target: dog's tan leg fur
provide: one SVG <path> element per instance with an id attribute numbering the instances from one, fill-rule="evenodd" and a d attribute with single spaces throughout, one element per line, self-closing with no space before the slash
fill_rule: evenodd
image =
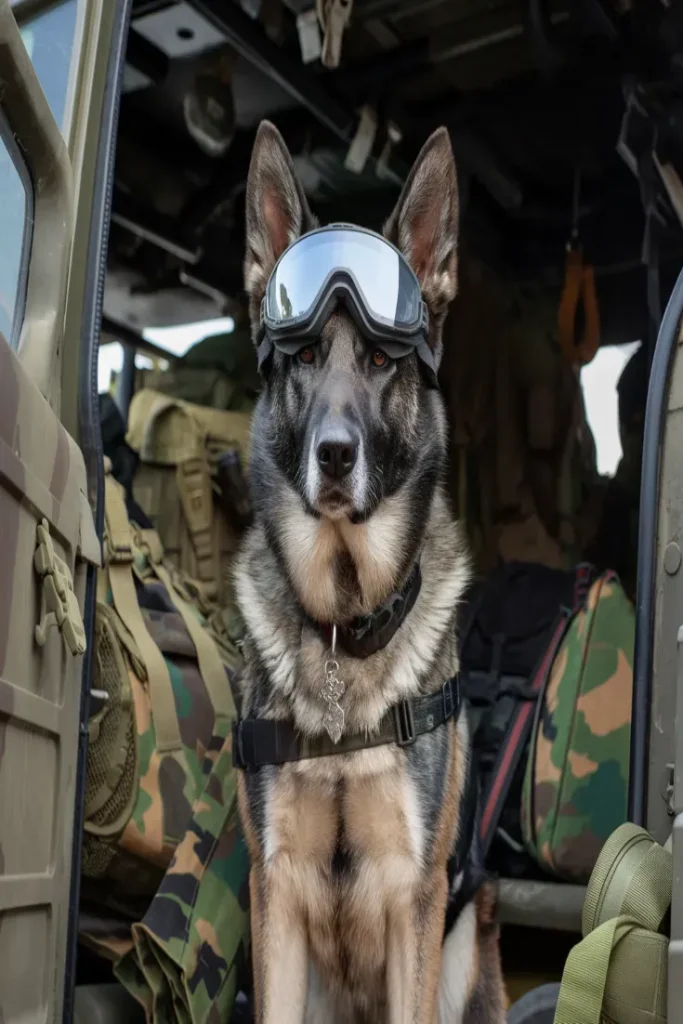
<path id="1" fill-rule="evenodd" d="M 255 1011 L 256 1018 L 258 1021 L 262 998 L 262 988 L 261 971 L 263 960 L 261 939 L 263 906 L 261 895 L 262 887 L 257 868 L 251 867 L 249 877 L 252 960 L 254 989 Z"/>
<path id="2" fill-rule="evenodd" d="M 241 815 L 252 861 L 250 884 L 252 915 L 255 919 L 253 958 L 256 994 L 256 1019 L 259 1024 L 302 1024 L 306 1010 L 309 963 L 309 932 L 315 919 L 323 919 L 330 930 L 329 909 L 321 866 L 331 861 L 336 833 L 336 820 L 333 803 L 316 787 L 312 787 L 293 773 L 283 771 L 270 795 L 268 838 L 265 849 L 261 847 L 251 823 L 244 779 L 239 776 L 238 789 Z"/>
<path id="3" fill-rule="evenodd" d="M 389 931 L 387 973 L 389 1024 L 433 1024 L 436 1019 L 441 975 L 444 920 L 448 888 L 446 865 L 450 853 L 453 837 L 453 823 L 457 817 L 457 808 L 460 801 L 466 762 L 463 743 L 456 741 L 456 729 L 451 727 L 452 752 L 449 775 L 443 798 L 439 825 L 437 829 L 433 851 L 433 865 L 428 876 L 421 879 L 412 902 L 411 912 L 398 915 L 389 921 Z"/>
<path id="4" fill-rule="evenodd" d="M 420 960 L 420 972 L 422 981 L 420 1001 L 416 1007 L 415 1021 L 426 1024 L 432 1024 L 436 1019 L 441 974 L 444 920 L 448 886 L 445 867 L 441 876 L 433 879 L 430 889 L 420 902 L 420 911 L 424 924 L 422 931 L 417 937 Z"/>
<path id="5" fill-rule="evenodd" d="M 258 1024 L 300 1024 L 304 1019 L 308 985 L 308 952 L 304 914 L 298 900 L 287 858 L 284 854 L 276 858 L 263 869 L 265 898 L 261 922 L 260 952 L 261 960 L 261 993 Z"/>
<path id="6" fill-rule="evenodd" d="M 433 1024 L 435 1018 L 441 967 L 441 951 L 443 936 L 443 911 L 447 895 L 447 878 L 444 870 L 443 876 L 433 880 L 428 891 L 422 890 L 409 908 L 391 917 L 388 923 L 387 972 L 388 1024 Z"/>
<path id="7" fill-rule="evenodd" d="M 404 906 L 390 915 L 387 928 L 387 945 L 386 949 L 387 961 L 386 978 L 388 1006 L 388 1024 L 412 1024 L 414 1017 L 415 992 L 418 973 L 417 955 L 412 907 Z"/>

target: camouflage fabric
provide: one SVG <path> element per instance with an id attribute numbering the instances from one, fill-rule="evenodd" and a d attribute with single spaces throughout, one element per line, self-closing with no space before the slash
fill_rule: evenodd
<path id="1" fill-rule="evenodd" d="M 170 593 L 158 577 L 138 531 L 134 567 L 139 605 L 145 627 L 163 656 L 171 686 L 182 747 L 182 759 L 159 751 L 149 686 L 145 684 L 142 657 L 129 636 L 122 645 L 131 697 L 132 751 L 125 751 L 123 768 L 106 802 L 94 813 L 89 813 L 89 797 L 94 777 L 111 779 L 114 752 L 91 742 L 86 790 L 86 831 L 83 864 L 84 875 L 93 879 L 106 877 L 125 901 L 143 894 L 153 895 L 178 842 L 182 839 L 192 807 L 203 781 L 202 770 L 206 751 L 222 717 L 226 730 L 236 715 L 231 694 L 232 671 L 240 665 L 240 656 L 225 634 L 214 639 L 225 673 L 225 705 L 233 709 L 231 716 L 217 716 L 206 682 L 202 677 L 195 645 Z M 107 607 L 112 607 L 113 597 L 104 572 L 100 587 Z M 207 620 L 196 605 L 187 602 L 201 627 L 206 628 Z M 111 697 L 111 674 L 97 681 Z M 115 711 L 112 700 L 106 702 L 104 713 L 110 717 Z M 188 598 L 188 588 L 180 577 L 177 585 Z M 100 728 L 106 736 L 106 718 Z M 120 811 L 129 808 L 123 822 Z M 104 617 L 104 610 L 99 610 L 98 621 Z M 100 665 L 104 654 L 98 649 Z"/>
<path id="2" fill-rule="evenodd" d="M 149 1024 L 225 1024 L 231 1013 L 239 979 L 247 965 L 248 921 L 248 862 L 246 846 L 238 824 L 235 778 L 232 763 L 232 739 L 230 733 L 212 737 L 203 766 L 204 785 L 194 804 L 187 829 L 144 919 L 132 927 L 132 937 L 115 968 L 116 976 L 144 1008 Z"/>
<path id="3" fill-rule="evenodd" d="M 626 820 L 635 620 L 634 611 L 615 574 L 606 573 L 593 583 L 584 608 L 573 618 L 553 664 L 539 710 L 538 722 L 532 742 L 524 786 L 522 817 L 525 840 L 531 852 L 542 867 L 566 879 L 582 883 L 587 882 L 602 846 L 613 831 Z"/>
<path id="4" fill-rule="evenodd" d="M 248 935 L 246 901 L 248 869 L 245 845 L 240 832 L 230 734 L 236 713 L 232 692 L 233 676 L 242 659 L 202 587 L 167 564 L 157 534 L 129 523 L 120 487 L 112 478 L 108 467 L 105 494 L 105 566 L 98 579 L 98 609 L 96 690 L 104 690 L 109 698 L 90 720 L 91 740 L 87 764 L 83 894 L 91 911 L 82 922 L 81 937 L 92 949 L 115 960 L 122 958 L 121 977 L 147 1011 L 148 1021 L 194 1023 L 227 1020 Z M 161 723 L 171 710 L 178 743 L 161 745 Z M 125 734 L 126 711 L 133 735 Z"/>

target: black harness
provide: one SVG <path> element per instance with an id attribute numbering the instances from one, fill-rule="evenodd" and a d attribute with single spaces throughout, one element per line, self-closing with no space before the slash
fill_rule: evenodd
<path id="1" fill-rule="evenodd" d="M 401 700 L 387 711 L 374 732 L 344 733 L 336 744 L 326 733 L 308 737 L 296 729 L 291 721 L 252 717 L 240 718 L 233 728 L 233 763 L 239 770 L 256 771 L 263 766 L 289 763 L 306 759 L 343 754 L 390 744 L 408 748 L 420 736 L 429 733 L 453 720 L 457 723 L 462 705 L 458 676 L 446 681 L 437 693 L 421 697 Z M 456 849 L 448 865 L 450 895 L 446 918 L 446 932 L 451 929 L 462 909 L 472 897 L 485 877 L 482 858 L 477 853 L 478 788 L 476 771 L 470 762 L 465 788 L 460 806 L 460 819 Z M 371 614 L 357 618 L 348 625 L 337 629 L 337 642 L 352 657 L 365 659 L 388 645 L 414 605 L 421 587 L 421 575 L 418 563 L 403 587 Z M 317 629 L 328 639 L 331 635 L 331 627 L 314 622 Z"/>
<path id="2" fill-rule="evenodd" d="M 485 867 L 485 854 L 479 837 L 481 810 L 479 774 L 473 754 L 469 762 L 465 786 L 460 804 L 459 828 L 455 851 L 447 866 L 449 893 L 445 919 L 444 934 L 448 934 L 455 924 L 461 912 L 486 880 L 492 877 Z"/>
<path id="3" fill-rule="evenodd" d="M 265 765 L 274 765 L 317 757 L 335 755 L 391 744 L 406 747 L 412 744 L 417 737 L 433 731 L 453 718 L 457 721 L 461 705 L 458 681 L 456 677 L 447 681 L 437 693 L 423 697 L 403 700 L 389 709 L 382 718 L 376 731 L 344 734 L 336 744 L 325 734 L 308 737 L 297 731 L 290 721 L 248 717 L 236 722 L 233 733 L 233 761 L 236 767 L 245 770 L 255 770 Z"/>

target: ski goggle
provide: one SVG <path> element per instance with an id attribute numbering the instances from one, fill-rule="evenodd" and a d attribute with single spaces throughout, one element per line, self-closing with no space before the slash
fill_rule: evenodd
<path id="1" fill-rule="evenodd" d="M 430 384 L 436 386 L 436 365 L 428 341 L 428 315 L 417 277 L 401 253 L 383 237 L 365 229 L 339 224 L 317 229 L 302 236 L 289 246 L 275 265 L 268 282 L 261 309 L 262 340 L 258 352 L 259 370 L 263 367 L 274 348 L 291 355 L 316 342 L 327 319 L 337 304 L 342 302 L 354 319 L 367 343 L 393 359 L 400 359 L 414 351 L 420 359 Z"/>

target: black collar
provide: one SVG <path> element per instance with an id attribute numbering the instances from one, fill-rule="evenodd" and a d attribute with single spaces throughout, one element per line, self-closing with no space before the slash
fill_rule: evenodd
<path id="1" fill-rule="evenodd" d="M 422 580 L 419 562 L 417 562 L 402 589 L 393 594 L 370 614 L 356 617 L 348 625 L 337 625 L 337 642 L 346 653 L 355 658 L 362 659 L 367 658 L 386 647 L 403 623 L 413 607 L 420 592 Z M 331 645 L 332 625 L 319 623 L 310 620 L 323 634 Z"/>
<path id="2" fill-rule="evenodd" d="M 454 678 L 446 682 L 437 693 L 423 697 L 403 700 L 389 709 L 380 721 L 378 729 L 371 734 L 364 732 L 343 735 L 337 744 L 325 734 L 313 737 L 306 737 L 296 730 L 291 722 L 258 718 L 246 718 L 236 723 L 233 729 L 233 764 L 240 769 L 254 770 L 265 765 L 281 764 L 294 761 L 355 751 L 393 743 L 403 747 L 411 745 L 418 736 L 431 732 L 453 718 L 457 721 L 461 705 L 458 678 Z"/>

